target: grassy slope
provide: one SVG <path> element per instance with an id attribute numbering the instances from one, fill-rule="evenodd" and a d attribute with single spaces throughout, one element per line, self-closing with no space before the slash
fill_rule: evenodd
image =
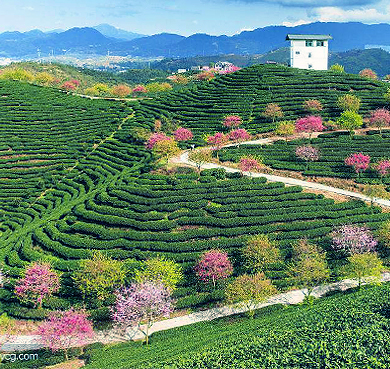
<path id="1" fill-rule="evenodd" d="M 156 333 L 152 336 L 150 348 L 134 342 L 88 350 L 89 362 L 86 368 L 96 369 L 121 368 L 179 368 L 183 369 L 272 368 L 384 368 L 390 366 L 390 351 L 387 343 L 390 337 L 388 329 L 390 286 L 388 284 L 381 287 L 369 287 L 360 291 L 341 294 L 319 300 L 311 308 L 306 306 L 273 307 L 260 310 L 254 320 L 242 317 L 230 317 Z"/>

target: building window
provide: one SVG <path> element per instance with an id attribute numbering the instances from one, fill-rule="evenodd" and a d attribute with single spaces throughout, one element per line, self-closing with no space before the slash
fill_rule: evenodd
<path id="1" fill-rule="evenodd" d="M 310 65 L 309 63 L 308 68 L 311 69 L 312 67 L 311 63 Z"/>
<path id="2" fill-rule="evenodd" d="M 312 47 L 313 45 L 313 41 L 311 40 L 306 40 L 306 47 Z"/>
<path id="3" fill-rule="evenodd" d="M 308 56 L 310 59 L 312 57 L 312 53 L 309 53 Z"/>
<path id="4" fill-rule="evenodd" d="M 300 53 L 300 51 L 296 51 L 295 54 L 299 55 Z"/>
<path id="5" fill-rule="evenodd" d="M 324 41 L 317 41 L 316 44 L 318 46 L 325 46 L 325 45 Z"/>

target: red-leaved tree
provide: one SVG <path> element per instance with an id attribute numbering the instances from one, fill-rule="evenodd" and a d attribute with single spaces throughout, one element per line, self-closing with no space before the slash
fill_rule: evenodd
<path id="1" fill-rule="evenodd" d="M 195 268 L 196 273 L 200 279 L 204 282 L 212 282 L 214 289 L 216 286 L 216 281 L 228 278 L 233 272 L 233 267 L 228 257 L 227 253 L 222 251 L 213 249 L 203 253 L 198 263 Z"/>
<path id="2" fill-rule="evenodd" d="M 150 150 L 152 150 L 154 147 L 158 142 L 166 140 L 166 141 L 173 140 L 171 139 L 173 138 L 169 137 L 163 133 L 158 132 L 153 134 L 152 134 L 147 141 L 145 145 L 146 148 Z"/>
<path id="3" fill-rule="evenodd" d="M 302 118 L 301 118 L 297 120 L 295 124 L 295 128 L 296 132 L 304 132 L 309 133 L 309 138 L 311 138 L 312 133 L 315 132 L 320 132 L 324 130 L 325 128 L 323 125 L 322 118 L 318 116 L 310 116 Z"/>
<path id="4" fill-rule="evenodd" d="M 240 116 L 236 115 L 230 115 L 225 117 L 222 123 L 223 126 L 229 128 L 236 128 L 240 125 L 242 124 L 242 119 Z"/>
<path id="5" fill-rule="evenodd" d="M 42 308 L 42 302 L 60 289 L 60 280 L 59 276 L 55 271 L 51 269 L 51 265 L 49 263 L 39 262 L 35 262 L 25 269 L 24 277 L 17 281 L 15 287 L 15 295 L 23 302 L 33 303 L 35 307 Z"/>
<path id="6" fill-rule="evenodd" d="M 176 141 L 185 141 L 190 140 L 194 137 L 193 136 L 192 132 L 188 129 L 181 127 L 177 128 L 173 133 L 174 137 Z"/>
<path id="7" fill-rule="evenodd" d="M 116 324 L 121 330 L 125 330 L 136 325 L 139 331 L 145 335 L 145 343 L 149 344 L 149 329 L 158 318 L 164 317 L 168 317 L 173 310 L 173 302 L 171 298 L 169 290 L 162 284 L 148 281 L 136 283 L 115 293 L 116 297 L 116 301 L 115 305 L 112 309 L 112 318 Z M 141 325 L 145 322 L 145 328 Z"/>
<path id="8" fill-rule="evenodd" d="M 51 312 L 46 320 L 39 326 L 38 331 L 43 344 L 54 352 L 60 350 L 64 350 L 66 360 L 68 360 L 68 350 L 72 347 L 78 347 L 86 345 L 90 339 L 94 338 L 93 324 L 88 318 L 88 313 L 84 310 L 75 310 L 72 308 L 66 311 Z"/>
<path id="9" fill-rule="evenodd" d="M 331 234 L 334 249 L 343 251 L 349 254 L 360 254 L 368 252 L 374 252 L 377 242 L 368 228 L 364 226 L 350 225 L 343 225 L 343 226 L 336 228 Z"/>
<path id="10" fill-rule="evenodd" d="M 379 128 L 381 134 L 382 132 L 382 128 L 390 125 L 390 111 L 384 108 L 380 109 L 378 109 L 374 111 L 372 111 L 369 120 L 370 125 Z"/>
<path id="11" fill-rule="evenodd" d="M 361 153 L 354 153 L 345 159 L 345 164 L 354 168 L 355 172 L 359 175 L 361 174 L 359 173 L 366 171 L 369 167 L 369 166 L 371 159 L 369 155 L 365 155 Z"/>

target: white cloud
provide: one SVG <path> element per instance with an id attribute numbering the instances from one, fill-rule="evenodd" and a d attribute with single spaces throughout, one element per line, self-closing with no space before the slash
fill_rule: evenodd
<path id="1" fill-rule="evenodd" d="M 34 8 L 30 6 L 27 6 L 22 8 L 24 10 L 30 11 L 34 11 L 35 9 Z"/>
<path id="2" fill-rule="evenodd" d="M 312 23 L 312 20 L 308 20 L 300 19 L 301 20 L 293 21 L 288 21 L 282 22 L 282 25 L 288 27 L 294 27 L 306 24 Z"/>
<path id="3" fill-rule="evenodd" d="M 248 31 L 252 31 L 256 28 L 247 27 L 249 28 L 241 28 L 240 30 L 233 34 L 240 34 L 241 32 Z"/>
<path id="4" fill-rule="evenodd" d="M 316 9 L 312 12 L 311 16 L 317 20 L 323 22 L 328 22 L 333 21 L 338 22 L 359 21 L 367 23 L 371 23 L 390 22 L 390 5 L 385 10 L 381 12 L 374 8 L 365 8 L 345 10 L 338 7 L 321 7 Z"/>

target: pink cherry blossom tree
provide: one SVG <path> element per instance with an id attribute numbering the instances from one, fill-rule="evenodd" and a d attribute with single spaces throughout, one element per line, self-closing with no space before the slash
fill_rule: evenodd
<path id="1" fill-rule="evenodd" d="M 378 109 L 374 111 L 372 111 L 369 120 L 369 124 L 372 126 L 379 128 L 380 134 L 382 133 L 382 128 L 390 125 L 390 111 L 384 108 L 380 109 Z"/>
<path id="2" fill-rule="evenodd" d="M 309 133 L 309 138 L 311 138 L 312 133 L 315 132 L 320 132 L 324 130 L 325 128 L 323 125 L 322 118 L 318 116 L 310 116 L 302 118 L 301 118 L 297 120 L 295 124 L 295 128 L 296 132 L 304 132 Z"/>
<path id="3" fill-rule="evenodd" d="M 149 344 L 149 331 L 156 319 L 163 317 L 168 317 L 173 310 L 173 302 L 171 298 L 169 290 L 162 284 L 148 281 L 138 283 L 134 283 L 129 287 L 116 292 L 116 303 L 111 311 L 113 320 L 120 329 L 125 330 L 129 327 L 136 325 L 139 331 L 145 335 L 145 343 Z M 140 324 L 145 323 L 144 327 Z"/>
<path id="4" fill-rule="evenodd" d="M 143 94 L 147 93 L 147 90 L 145 86 L 143 85 L 137 85 L 137 86 L 133 88 L 132 92 L 135 94 Z"/>
<path id="5" fill-rule="evenodd" d="M 377 242 L 374 238 L 371 232 L 367 227 L 347 224 L 337 228 L 331 233 L 331 236 L 334 249 L 344 251 L 349 254 L 360 254 L 375 251 L 375 247 L 377 246 Z"/>
<path id="6" fill-rule="evenodd" d="M 249 172 L 249 176 L 250 175 L 253 170 L 259 170 L 262 166 L 258 159 L 252 156 L 248 156 L 250 155 L 242 157 L 241 156 L 239 163 L 239 167 L 242 172 Z"/>
<path id="7" fill-rule="evenodd" d="M 192 139 L 193 137 L 193 136 L 192 132 L 188 129 L 181 127 L 178 128 L 173 132 L 174 138 L 177 141 L 187 141 Z"/>
<path id="8" fill-rule="evenodd" d="M 228 278 L 233 272 L 233 267 L 228 257 L 227 253 L 216 249 L 212 249 L 204 253 L 203 254 L 195 268 L 195 271 L 200 280 L 204 282 L 212 282 L 214 289 L 216 286 L 216 281 Z"/>
<path id="9" fill-rule="evenodd" d="M 250 135 L 245 129 L 240 128 L 232 131 L 228 134 L 229 141 L 230 140 L 237 142 L 238 142 L 239 145 L 242 142 L 249 140 L 251 136 Z"/>
<path id="10" fill-rule="evenodd" d="M 164 134 L 165 133 L 156 132 L 150 136 L 145 145 L 145 146 L 147 149 L 152 150 L 157 143 L 165 140 L 168 141 L 173 139 Z"/>
<path id="11" fill-rule="evenodd" d="M 304 145 L 296 147 L 295 153 L 298 158 L 305 161 L 307 164 L 307 169 L 310 161 L 315 161 L 319 160 L 320 156 L 320 154 L 319 149 L 309 145 Z"/>
<path id="12" fill-rule="evenodd" d="M 236 128 L 240 125 L 242 124 L 242 119 L 240 116 L 236 115 L 230 115 L 225 117 L 222 123 L 223 126 L 229 128 Z"/>
<path id="13" fill-rule="evenodd" d="M 380 177 L 384 177 L 390 174 L 390 160 L 386 159 L 382 159 L 384 160 L 381 160 L 377 163 L 373 165 L 373 168 L 382 176 Z"/>
<path id="14" fill-rule="evenodd" d="M 42 308 L 42 302 L 60 289 L 60 280 L 59 276 L 55 271 L 51 269 L 51 265 L 49 263 L 39 262 L 35 262 L 26 268 L 23 278 L 19 279 L 16 283 L 15 288 L 15 295 L 23 302 L 33 303 L 35 307 Z"/>
<path id="15" fill-rule="evenodd" d="M 362 172 L 366 171 L 369 167 L 369 166 L 371 159 L 369 155 L 365 155 L 361 153 L 354 153 L 345 159 L 345 164 L 354 168 L 355 171 L 358 175 L 359 176 L 361 172 Z"/>
<path id="16" fill-rule="evenodd" d="M 363 77 L 371 79 L 378 79 L 377 75 L 372 69 L 368 68 L 361 70 L 359 73 L 360 76 Z"/>
<path id="17" fill-rule="evenodd" d="M 86 345 L 90 339 L 94 338 L 93 324 L 88 318 L 88 313 L 84 310 L 76 310 L 72 308 L 66 311 L 51 312 L 46 320 L 39 326 L 38 330 L 42 343 L 47 347 L 54 352 L 60 350 L 64 350 L 66 360 L 68 360 L 68 350 L 72 347 L 78 347 Z"/>
<path id="18" fill-rule="evenodd" d="M 228 137 L 224 134 L 220 132 L 218 132 L 211 136 L 207 136 L 206 140 L 208 144 L 212 145 L 212 150 L 216 151 L 217 153 L 217 160 L 218 158 L 218 152 L 227 141 L 228 139 Z"/>

